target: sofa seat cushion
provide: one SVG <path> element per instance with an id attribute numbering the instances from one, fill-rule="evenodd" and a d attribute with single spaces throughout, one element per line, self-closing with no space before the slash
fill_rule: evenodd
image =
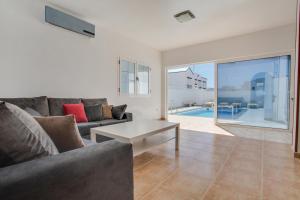
<path id="1" fill-rule="evenodd" d="M 47 97 L 45 96 L 40 96 L 42 97 L 24 98 L 1 98 L 0 101 L 8 102 L 9 103 L 13 104 L 23 109 L 30 108 L 36 111 L 41 115 L 44 116 L 48 116 L 49 114 L 49 110 Z"/>
<path id="2" fill-rule="evenodd" d="M 89 122 L 79 123 L 77 124 L 79 131 L 81 135 L 81 136 L 85 136 L 90 134 L 90 129 L 92 128 L 101 126 L 99 121 L 97 122 Z"/>
<path id="3" fill-rule="evenodd" d="M 53 142 L 36 120 L 25 111 L 18 107 L 12 104 L 0 102 L 0 161 L 0 167 L 2 167 L 46 156 L 58 154 L 58 151 L 56 147 Z"/>
<path id="4" fill-rule="evenodd" d="M 77 98 L 48 98 L 48 101 L 50 113 L 51 116 L 62 116 L 64 115 L 64 111 L 63 106 L 65 104 L 77 104 L 81 103 L 81 99 Z"/>
<path id="5" fill-rule="evenodd" d="M 116 124 L 126 122 L 128 121 L 125 119 L 120 120 L 114 119 L 108 119 L 100 121 L 100 125 L 103 126 Z"/>
<path id="6" fill-rule="evenodd" d="M 97 133 L 96 138 L 97 143 L 101 143 L 106 141 L 113 140 L 113 138 L 107 137 L 102 135 L 98 135 Z M 87 136 L 83 136 L 83 140 L 90 140 L 92 143 L 90 136 L 91 135 L 85 135 Z"/>

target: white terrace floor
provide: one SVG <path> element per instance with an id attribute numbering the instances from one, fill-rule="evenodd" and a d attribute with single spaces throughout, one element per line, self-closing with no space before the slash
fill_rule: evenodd
<path id="1" fill-rule="evenodd" d="M 248 110 L 239 117 L 233 121 L 229 120 L 226 121 L 229 122 L 242 125 L 254 125 L 258 127 L 269 127 L 282 129 L 286 129 L 286 125 L 282 123 L 264 120 L 264 109 L 246 109 Z M 224 121 L 226 122 L 225 119 Z"/>
<path id="2" fill-rule="evenodd" d="M 254 139 L 270 141 L 291 144 L 292 142 L 292 134 L 284 132 L 280 130 L 270 130 L 259 128 L 252 127 L 232 126 L 219 126 L 215 125 L 214 119 L 210 118 L 200 117 L 187 116 L 173 115 L 169 115 L 168 120 L 172 122 L 179 122 L 181 129 L 196 131 L 204 133 L 217 134 L 232 136 L 237 136 Z"/>

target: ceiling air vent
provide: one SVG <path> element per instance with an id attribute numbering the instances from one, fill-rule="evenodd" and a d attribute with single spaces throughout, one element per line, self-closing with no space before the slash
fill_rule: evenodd
<path id="1" fill-rule="evenodd" d="M 195 16 L 190 10 L 186 10 L 186 11 L 181 12 L 173 16 L 177 19 L 178 22 L 183 23 L 191 20 L 195 18 Z"/>

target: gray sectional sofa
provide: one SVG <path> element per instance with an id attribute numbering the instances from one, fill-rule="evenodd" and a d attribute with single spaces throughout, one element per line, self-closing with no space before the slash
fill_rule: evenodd
<path id="1" fill-rule="evenodd" d="M 55 155 L 29 161 L 2 168 L 0 168 L 0 199 L 11 200 L 71 200 L 133 200 L 133 156 L 131 144 L 120 143 L 114 140 L 104 141 L 110 138 L 100 138 L 101 144 L 88 144 L 86 147 L 62 153 Z M 16 105 L 22 108 L 32 108 L 44 116 L 63 115 L 63 104 L 72 103 L 97 104 L 100 102 L 107 102 L 107 99 L 82 99 L 35 97 L 37 98 L 0 98 L 1 101 L 5 101 Z M 107 120 L 78 124 L 81 135 L 85 138 L 89 138 L 89 129 L 93 127 L 125 122 L 132 120 L 132 114 L 126 113 L 122 120 Z"/>
<path id="2" fill-rule="evenodd" d="M 82 103 L 86 106 L 94 105 L 99 104 L 108 103 L 106 98 L 91 99 L 83 98 L 49 98 L 45 96 L 40 97 L 26 98 L 0 98 L 0 101 L 5 101 L 13 104 L 18 106 L 23 109 L 30 108 L 35 110 L 43 116 L 63 116 L 64 114 L 63 108 L 63 104 L 73 104 Z M 82 137 L 85 139 L 90 139 L 90 129 L 95 127 L 109 125 L 126 122 L 133 120 L 132 113 L 125 113 L 124 117 L 120 120 L 116 119 L 109 119 L 93 122 L 79 123 L 78 128 Z M 97 142 L 102 142 L 111 139 L 106 137 L 97 135 Z"/>

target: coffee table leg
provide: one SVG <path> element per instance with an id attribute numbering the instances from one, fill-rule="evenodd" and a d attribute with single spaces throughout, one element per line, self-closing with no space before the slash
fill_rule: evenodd
<path id="1" fill-rule="evenodd" d="M 175 131 L 176 131 L 175 135 L 176 133 L 175 140 L 175 150 L 178 151 L 179 149 L 179 138 L 180 130 L 180 126 L 178 126 L 180 125 L 176 126 Z"/>
<path id="2" fill-rule="evenodd" d="M 91 135 L 91 141 L 96 142 L 96 134 L 92 132 Z"/>

